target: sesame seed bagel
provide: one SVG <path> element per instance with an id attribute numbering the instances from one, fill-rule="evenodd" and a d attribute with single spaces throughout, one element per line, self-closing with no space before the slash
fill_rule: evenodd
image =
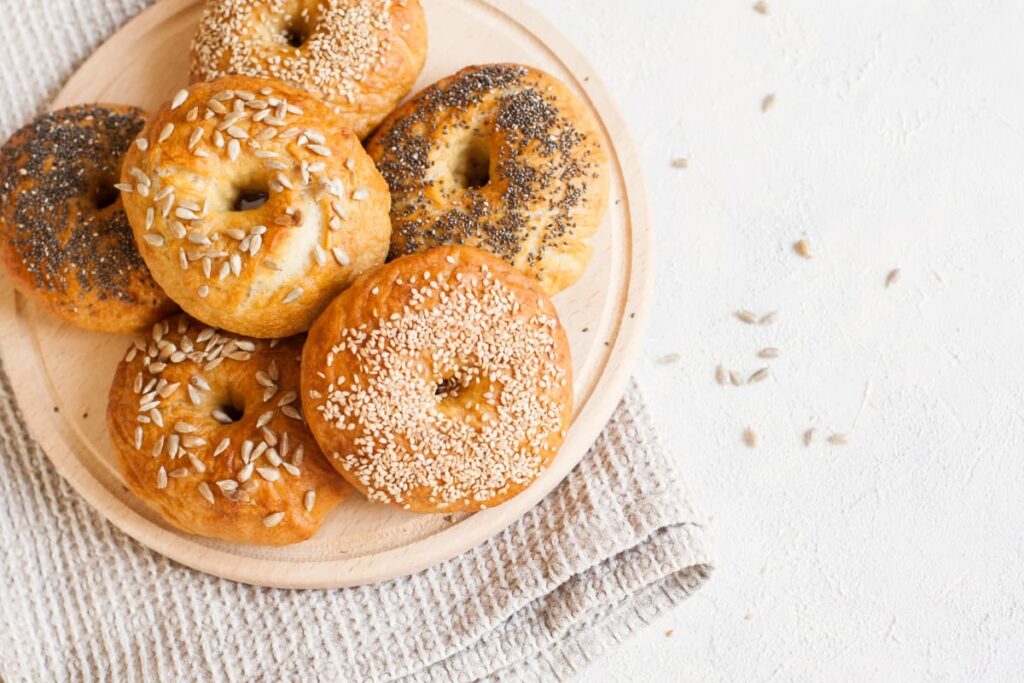
<path id="1" fill-rule="evenodd" d="M 393 192 L 391 258 L 445 244 L 464 244 L 485 249 L 537 279 L 549 296 L 571 285 L 582 275 L 592 252 L 586 240 L 596 232 L 606 209 L 609 186 L 608 160 L 599 126 L 588 109 L 560 81 L 535 69 L 511 64 L 496 64 L 469 67 L 430 86 L 392 114 L 367 146 Z"/>
<path id="2" fill-rule="evenodd" d="M 335 468 L 372 500 L 420 513 L 474 511 L 501 504 L 529 486 L 556 456 L 572 416 L 571 358 L 568 342 L 553 306 L 532 280 L 486 252 L 467 247 L 445 247 L 402 257 L 362 277 L 334 301 L 312 327 L 303 350 L 302 373 L 303 409 L 313 434 Z"/>
<path id="3" fill-rule="evenodd" d="M 293 83 L 320 96 L 334 107 L 341 121 L 361 138 L 368 134 L 393 110 L 412 87 L 424 65 L 427 51 L 427 28 L 420 0 L 209 0 L 192 46 L 191 71 L 193 81 L 210 80 L 228 74 L 272 77 Z"/>
<path id="4" fill-rule="evenodd" d="M 239 334 L 264 338 L 289 336 L 306 330 L 331 299 L 367 269 L 380 264 L 386 255 L 390 229 L 388 188 L 360 144 L 324 103 L 303 91 L 273 80 L 231 76 L 183 90 L 151 117 L 126 157 L 121 179 L 131 190 L 121 193 L 140 251 L 155 279 L 187 313 L 208 324 Z"/>
<path id="5" fill-rule="evenodd" d="M 15 133 L 0 150 L 0 257 L 14 286 L 31 300 L 78 327 L 109 332 L 135 332 L 146 328 L 176 308 L 150 275 L 136 247 L 117 187 L 123 155 L 144 123 L 143 110 L 124 106 L 82 105 L 45 114 Z"/>
<path id="6" fill-rule="evenodd" d="M 169 523 L 189 533 L 254 545 L 283 545 L 308 539 L 319 529 L 325 517 L 352 489 L 330 468 L 303 420 L 298 392 L 301 338 L 267 341 L 235 337 L 180 315 L 155 324 L 150 337 L 135 342 L 118 366 L 110 392 L 107 415 L 109 431 L 129 487 Z"/>

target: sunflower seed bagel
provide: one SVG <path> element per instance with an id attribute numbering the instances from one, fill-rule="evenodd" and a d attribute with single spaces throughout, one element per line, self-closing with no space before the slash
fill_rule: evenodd
<path id="1" fill-rule="evenodd" d="M 239 334 L 262 338 L 285 337 L 305 331 L 327 304 L 362 272 L 384 262 L 390 232 L 388 187 L 358 140 L 323 102 L 303 91 L 278 81 L 240 76 L 230 76 L 184 89 L 151 117 L 128 153 L 122 170 L 123 202 L 141 254 L 157 282 L 184 311 L 207 324 Z"/>
<path id="2" fill-rule="evenodd" d="M 283 545 L 306 540 L 320 528 L 326 515 L 352 490 L 329 466 L 303 420 L 298 389 L 302 338 L 267 341 L 240 337 L 206 326 L 182 314 L 154 324 L 150 335 L 135 341 L 119 364 L 110 390 L 107 415 L 108 429 L 129 487 L 169 523 L 187 532 L 234 542 L 261 545 Z"/>

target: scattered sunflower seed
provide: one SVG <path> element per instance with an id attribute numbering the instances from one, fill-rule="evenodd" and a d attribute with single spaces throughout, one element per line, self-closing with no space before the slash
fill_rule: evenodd
<path id="1" fill-rule="evenodd" d="M 802 437 L 805 447 L 809 447 L 814 439 L 816 434 L 816 428 L 811 427 L 804 432 Z"/>
<path id="2" fill-rule="evenodd" d="M 749 377 L 748 382 L 751 383 L 756 383 L 764 380 L 769 374 L 770 370 L 766 366 L 756 371 Z"/>
<path id="3" fill-rule="evenodd" d="M 739 310 L 734 313 L 735 317 L 741 321 L 747 324 L 754 324 L 758 322 L 757 316 L 752 312 L 748 310 Z"/>
<path id="4" fill-rule="evenodd" d="M 680 354 L 676 353 L 672 353 L 663 356 L 658 359 L 657 363 L 660 365 L 667 365 L 677 363 L 681 358 Z"/>
<path id="5" fill-rule="evenodd" d="M 885 282 L 885 287 L 887 288 L 899 281 L 901 276 L 901 272 L 899 268 L 891 270 L 886 277 Z"/>
<path id="6" fill-rule="evenodd" d="M 775 101 L 775 97 L 774 93 L 765 96 L 762 101 L 761 106 L 761 111 L 766 112 L 773 107 Z"/>
<path id="7" fill-rule="evenodd" d="M 753 448 L 757 446 L 759 441 L 758 436 L 751 427 L 744 428 L 743 437 L 743 441 L 748 448 Z"/>
<path id="8" fill-rule="evenodd" d="M 840 433 L 834 433 L 828 437 L 828 442 L 833 445 L 844 446 L 848 444 L 849 442 L 847 435 Z"/>
<path id="9" fill-rule="evenodd" d="M 803 258 L 809 259 L 814 257 L 808 242 L 804 239 L 801 239 L 793 244 L 793 248 L 796 253 Z"/>
<path id="10" fill-rule="evenodd" d="M 767 347 L 758 352 L 758 357 L 765 359 L 774 359 L 779 357 L 779 349 L 772 347 Z"/>

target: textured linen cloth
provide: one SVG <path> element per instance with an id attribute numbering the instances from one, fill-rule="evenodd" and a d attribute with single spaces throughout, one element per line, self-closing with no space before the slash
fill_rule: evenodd
<path id="1" fill-rule="evenodd" d="M 688 596 L 706 580 L 712 566 L 702 521 L 671 459 L 657 441 L 635 387 L 630 388 L 601 436 L 578 468 L 537 507 L 493 539 L 459 557 L 415 575 L 361 588 L 314 591 L 272 590 L 243 585 L 195 572 L 149 551 L 105 521 L 59 477 L 26 430 L 6 376 L 0 370 L 0 544 L 0 679 L 7 681 L 291 680 L 388 681 L 552 680 L 570 678 L 614 644 Z M 40 109 L 78 63 L 108 35 L 152 0 L 0 0 L 0 137 L 5 139 Z"/>

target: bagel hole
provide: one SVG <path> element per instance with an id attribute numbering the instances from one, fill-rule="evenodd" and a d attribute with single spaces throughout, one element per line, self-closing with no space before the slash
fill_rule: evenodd
<path id="1" fill-rule="evenodd" d="M 309 40 L 309 29 L 308 25 L 301 21 L 293 21 L 284 28 L 283 35 L 284 41 L 290 46 L 297 49 L 302 47 Z"/>
<path id="2" fill-rule="evenodd" d="M 458 186 L 467 190 L 483 187 L 490 182 L 490 151 L 489 138 L 480 136 L 473 136 L 465 142 L 452 159 L 450 170 L 453 178 Z"/>
<path id="3" fill-rule="evenodd" d="M 461 390 L 462 386 L 460 381 L 457 377 L 453 376 L 445 379 L 436 385 L 435 390 L 435 396 L 441 399 L 452 398 Z"/>
<path id="4" fill-rule="evenodd" d="M 236 188 L 234 201 L 232 203 L 232 211 L 238 212 L 254 210 L 263 206 L 269 200 L 269 188 L 265 185 L 250 185 L 244 187 Z"/>
<path id="5" fill-rule="evenodd" d="M 108 178 L 104 178 L 99 182 L 94 190 L 92 199 L 96 209 L 101 210 L 113 205 L 118 199 L 120 194 L 118 189 L 114 187 L 114 182 Z"/>
<path id="6" fill-rule="evenodd" d="M 244 404 L 238 398 L 232 395 L 220 404 L 218 408 L 226 417 L 230 419 L 230 423 L 239 422 L 245 415 Z"/>

